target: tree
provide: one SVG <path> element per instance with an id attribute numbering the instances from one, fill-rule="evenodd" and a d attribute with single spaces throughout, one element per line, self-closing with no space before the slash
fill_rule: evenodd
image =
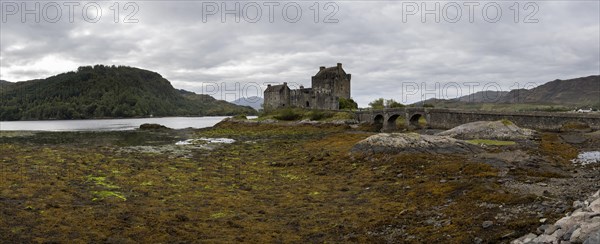
<path id="1" fill-rule="evenodd" d="M 406 106 L 402 104 L 398 102 L 397 102 L 393 99 L 389 99 L 379 98 L 369 103 L 369 106 L 374 109 L 393 108 L 401 108 Z"/>
<path id="2" fill-rule="evenodd" d="M 397 103 L 394 99 L 390 99 L 385 101 L 385 106 L 388 108 L 401 108 L 406 106 L 402 104 L 398 102 Z"/>
<path id="3" fill-rule="evenodd" d="M 377 99 L 369 103 L 369 106 L 374 109 L 383 109 L 384 107 L 384 99 L 382 98 L 378 98 L 380 99 Z"/>

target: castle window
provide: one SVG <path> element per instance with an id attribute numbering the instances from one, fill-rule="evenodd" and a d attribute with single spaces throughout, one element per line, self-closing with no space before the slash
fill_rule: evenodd
<path id="1" fill-rule="evenodd" d="M 306 101 L 306 107 L 310 107 L 310 105 L 308 101 Z"/>

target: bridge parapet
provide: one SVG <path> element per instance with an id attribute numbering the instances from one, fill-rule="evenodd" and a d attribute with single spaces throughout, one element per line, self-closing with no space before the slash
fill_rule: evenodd
<path id="1" fill-rule="evenodd" d="M 447 129 L 463 124 L 478 121 L 492 121 L 505 119 L 509 120 L 522 127 L 541 130 L 558 131 L 567 123 L 585 124 L 594 130 L 600 130 L 600 114 L 596 113 L 585 114 L 577 113 L 543 112 L 510 112 L 488 111 L 458 110 L 452 109 L 426 108 L 397 108 L 393 109 L 386 109 L 359 111 L 356 112 L 356 117 L 358 121 L 372 123 L 381 122 L 384 130 L 394 129 L 397 118 L 404 118 L 406 126 L 415 125 L 420 116 L 426 119 L 428 128 Z"/>

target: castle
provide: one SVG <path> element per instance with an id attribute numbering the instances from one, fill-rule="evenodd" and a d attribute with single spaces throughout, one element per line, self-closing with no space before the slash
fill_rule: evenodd
<path id="1" fill-rule="evenodd" d="M 340 99 L 350 99 L 350 84 L 351 74 L 346 74 L 342 67 L 341 62 L 336 65 L 338 66 L 326 68 L 324 66 L 320 67 L 316 75 L 312 77 L 312 88 L 305 88 L 301 85 L 299 89 L 290 89 L 285 81 L 282 85 L 269 85 L 264 92 L 264 110 L 270 110 L 279 108 L 294 107 L 316 109 L 336 110 L 339 109 L 339 103 Z"/>

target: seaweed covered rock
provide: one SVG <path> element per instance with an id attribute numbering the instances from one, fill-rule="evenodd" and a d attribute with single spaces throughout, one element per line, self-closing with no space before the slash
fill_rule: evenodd
<path id="1" fill-rule="evenodd" d="M 443 132 L 438 133 L 439 136 L 447 136 L 460 139 L 485 139 L 508 140 L 521 140 L 532 139 L 535 134 L 534 130 L 522 128 L 519 127 L 510 121 L 506 120 L 502 120 L 498 121 L 480 121 L 464 124 Z"/>
<path id="2" fill-rule="evenodd" d="M 426 135 L 422 135 L 415 133 L 381 133 L 369 137 L 361 141 L 354 145 L 351 151 L 357 153 L 455 153 L 478 152 L 482 150 L 478 147 L 464 141 L 445 136 Z"/>
<path id="3" fill-rule="evenodd" d="M 139 129 L 142 130 L 160 130 L 169 129 L 169 128 L 163 125 L 151 123 L 146 123 L 141 125 L 140 125 Z"/>
<path id="4" fill-rule="evenodd" d="M 586 123 L 571 121 L 572 122 L 568 122 L 562 125 L 560 129 L 561 132 L 591 132 L 592 130 L 590 126 Z"/>

